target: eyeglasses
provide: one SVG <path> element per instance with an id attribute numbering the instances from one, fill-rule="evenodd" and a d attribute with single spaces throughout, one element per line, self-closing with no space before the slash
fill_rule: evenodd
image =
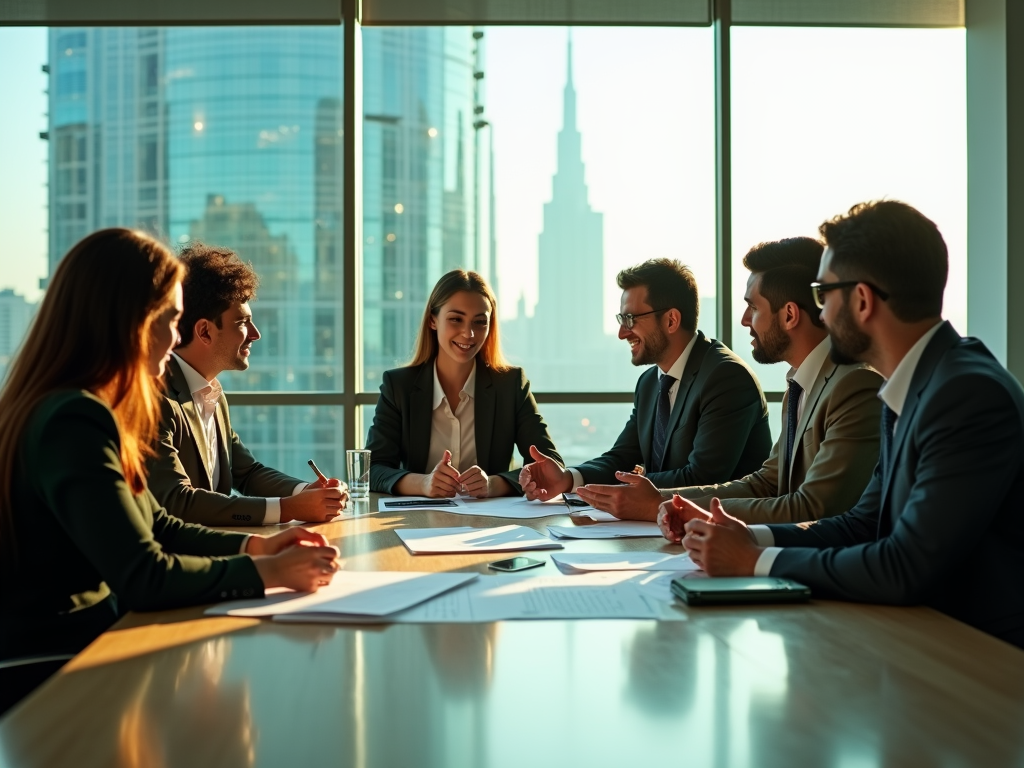
<path id="1" fill-rule="evenodd" d="M 637 318 L 656 313 L 666 311 L 663 309 L 657 309 L 646 312 L 637 314 L 625 313 L 627 314 L 616 314 L 615 318 L 619 325 L 631 330 L 633 327 Z"/>
<path id="2" fill-rule="evenodd" d="M 868 287 L 884 301 L 889 298 L 889 293 L 866 281 L 843 281 L 828 283 L 812 282 L 810 285 L 813 293 L 816 306 L 820 309 L 824 308 L 825 294 L 830 291 L 837 289 L 851 287 L 862 284 Z"/>

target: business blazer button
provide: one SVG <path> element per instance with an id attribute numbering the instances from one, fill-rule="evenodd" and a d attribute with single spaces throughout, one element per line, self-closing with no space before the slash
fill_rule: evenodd
<path id="1" fill-rule="evenodd" d="M 232 595 L 233 597 L 237 597 L 238 595 L 238 591 L 236 590 L 232 590 Z"/>
<path id="2" fill-rule="evenodd" d="M 249 597 L 254 594 L 254 590 L 250 588 L 248 588 L 243 591 L 243 596 L 248 597 Z"/>
<path id="3" fill-rule="evenodd" d="M 225 598 L 227 597 L 227 593 L 226 591 L 222 591 L 220 595 L 221 598 Z"/>

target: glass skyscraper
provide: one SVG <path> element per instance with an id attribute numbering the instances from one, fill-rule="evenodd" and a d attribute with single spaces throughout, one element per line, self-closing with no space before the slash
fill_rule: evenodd
<path id="1" fill-rule="evenodd" d="M 227 390 L 337 390 L 341 388 L 341 269 L 343 204 L 342 129 L 342 30 L 337 27 L 150 28 L 56 29 L 50 30 L 50 270 L 75 241 L 94 229 L 107 226 L 141 227 L 178 246 L 193 240 L 230 247 L 252 263 L 262 279 L 258 299 L 253 308 L 263 339 L 254 345 L 250 370 L 220 377 Z M 407 360 L 429 289 L 445 269 L 472 265 L 476 210 L 472 197 L 476 159 L 473 142 L 477 43 L 470 28 L 364 29 L 364 317 L 366 386 L 373 390 L 382 370 Z M 341 472 L 340 408 L 305 406 L 235 408 L 232 413 L 237 430 L 262 460 L 297 474 L 311 454 Z"/>

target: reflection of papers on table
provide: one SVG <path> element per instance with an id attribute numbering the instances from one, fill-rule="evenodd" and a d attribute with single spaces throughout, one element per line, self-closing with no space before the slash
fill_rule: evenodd
<path id="1" fill-rule="evenodd" d="M 459 496 L 449 499 L 432 499 L 424 497 L 404 497 L 400 498 L 380 497 L 377 508 L 381 511 L 436 510 L 454 514 L 497 517 L 511 519 L 530 519 L 562 514 L 567 512 L 560 496 L 546 502 L 536 501 L 529 501 L 522 497 L 500 497 L 479 499 L 466 496 Z"/>
<path id="2" fill-rule="evenodd" d="M 691 560 L 688 554 L 675 555 L 651 552 L 625 552 L 621 553 L 560 553 L 551 555 L 551 559 L 563 573 L 580 573 L 604 571 L 696 571 L 700 568 Z"/>
<path id="3" fill-rule="evenodd" d="M 396 533 L 412 554 L 470 553 L 548 549 L 561 549 L 562 545 L 525 526 L 509 525 L 492 528 L 474 528 L 468 527 L 413 529 L 396 529 Z"/>
<path id="4" fill-rule="evenodd" d="M 340 571 L 334 575 L 332 583 L 314 593 L 278 592 L 262 599 L 226 602 L 208 608 L 205 614 L 253 617 L 263 617 L 287 614 L 332 614 L 353 617 L 381 617 L 407 609 L 476 578 L 476 574 L 456 573 L 380 572 L 358 572 Z"/>
<path id="5" fill-rule="evenodd" d="M 603 572 L 570 577 L 509 575 L 487 576 L 403 612 L 371 621 L 393 623 L 484 623 L 497 621 L 542 619 L 555 620 L 580 619 L 655 619 L 680 617 L 661 601 L 665 594 L 671 596 L 668 588 L 656 584 L 658 577 L 670 575 L 629 572 Z M 339 616 L 287 614 L 274 619 L 285 622 L 307 622 L 353 623 L 357 620 Z"/>
<path id="6" fill-rule="evenodd" d="M 582 526 L 547 526 L 547 531 L 557 538 L 588 539 L 600 539 L 642 537 L 661 537 L 662 535 L 657 523 L 634 521 L 617 521 L 619 522 Z"/>

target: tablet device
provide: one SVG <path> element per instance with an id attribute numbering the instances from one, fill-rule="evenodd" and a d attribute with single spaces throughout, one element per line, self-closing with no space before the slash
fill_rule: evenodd
<path id="1" fill-rule="evenodd" d="M 671 588 L 674 595 L 689 605 L 712 605 L 754 603 L 799 602 L 808 600 L 812 595 L 809 588 L 792 580 L 772 577 L 722 577 L 697 579 L 677 578 L 672 580 Z"/>

